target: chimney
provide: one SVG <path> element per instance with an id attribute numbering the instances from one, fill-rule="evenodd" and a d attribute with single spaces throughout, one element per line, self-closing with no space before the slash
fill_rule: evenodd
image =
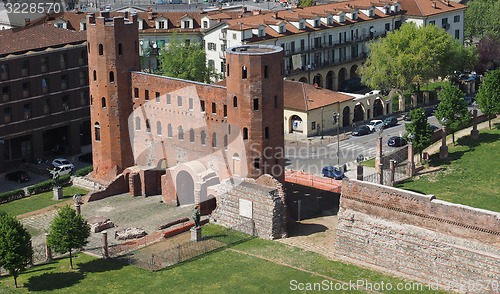
<path id="1" fill-rule="evenodd" d="M 75 14 L 79 14 L 80 12 L 79 13 L 79 8 L 77 7 L 76 6 L 74 10 Z"/>
<path id="2" fill-rule="evenodd" d="M 450 2 L 451 1 L 447 0 L 447 6 L 450 6 Z"/>
<path id="3" fill-rule="evenodd" d="M 124 18 L 127 19 L 129 18 L 129 13 L 130 12 L 126 11 L 124 13 Z"/>
<path id="4" fill-rule="evenodd" d="M 252 13 L 254 15 L 260 15 L 261 11 L 262 10 L 253 10 Z"/>
<path id="5" fill-rule="evenodd" d="M 25 18 L 25 26 L 28 26 L 30 23 L 30 18 Z"/>
<path id="6" fill-rule="evenodd" d="M 242 12 L 245 13 L 247 12 L 247 7 L 245 6 L 242 7 Z"/>
<path id="7" fill-rule="evenodd" d="M 433 8 L 437 8 L 436 2 L 432 2 L 432 6 Z"/>
<path id="8" fill-rule="evenodd" d="M 274 13 L 274 18 L 278 19 L 276 18 L 278 18 L 278 13 L 276 10 Z"/>
<path id="9" fill-rule="evenodd" d="M 153 13 L 152 9 L 148 9 L 147 13 L 148 15 L 148 20 L 152 20 L 153 18 Z"/>

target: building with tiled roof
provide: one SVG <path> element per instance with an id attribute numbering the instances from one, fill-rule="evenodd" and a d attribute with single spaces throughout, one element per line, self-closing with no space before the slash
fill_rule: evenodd
<path id="1" fill-rule="evenodd" d="M 82 146 L 90 145 L 90 121 L 88 87 L 88 72 L 85 33 L 60 29 L 48 24 L 34 26 L 18 29 L 0 30 L 0 98 L 0 156 L 0 173 L 13 168 L 19 168 L 21 162 L 54 155 L 54 151 L 69 154 L 81 153 Z"/>

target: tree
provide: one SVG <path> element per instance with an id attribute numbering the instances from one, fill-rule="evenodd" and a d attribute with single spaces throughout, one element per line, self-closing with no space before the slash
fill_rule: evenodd
<path id="1" fill-rule="evenodd" d="M 90 235 L 90 227 L 81 215 L 77 215 L 75 211 L 70 206 L 65 206 L 60 209 L 58 213 L 51 223 L 49 235 L 47 237 L 47 243 L 55 252 L 62 253 L 70 252 L 70 267 L 73 268 L 72 259 L 72 250 L 85 246 L 88 242 L 87 240 Z"/>
<path id="2" fill-rule="evenodd" d="M 454 132 L 460 128 L 461 126 L 469 121 L 471 117 L 463 96 L 464 96 L 463 92 L 458 89 L 456 86 L 446 85 L 438 95 L 439 101 L 438 108 L 435 114 L 436 118 L 445 126 L 449 129 L 452 134 L 453 145 L 455 142 Z"/>
<path id="3" fill-rule="evenodd" d="M 378 39 L 369 43 L 370 53 L 366 61 L 359 71 L 363 84 L 375 89 L 390 89 L 394 87 L 401 89 L 407 89 L 414 85 L 419 85 L 440 77 L 446 77 L 458 69 L 471 68 L 477 58 L 474 47 L 465 48 L 442 29 L 433 25 L 418 27 L 413 23 L 404 23 L 400 29 L 388 33 L 387 37 Z"/>
<path id="4" fill-rule="evenodd" d="M 491 35 L 487 35 L 477 43 L 476 47 L 478 52 L 479 57 L 479 61 L 476 66 L 476 72 L 481 75 L 484 74 L 486 70 L 497 69 L 495 68 L 500 67 L 500 37 L 496 37 Z"/>
<path id="5" fill-rule="evenodd" d="M 301 8 L 313 6 L 315 5 L 315 1 L 313 0 L 302 0 L 301 2 L 300 0 L 300 5 L 299 5 Z"/>
<path id="6" fill-rule="evenodd" d="M 473 43 L 474 39 L 480 39 L 486 35 L 490 35 L 500 37 L 500 18 L 497 17 L 500 13 L 500 1 L 496 0 L 469 0 L 467 4 L 469 8 L 465 11 L 464 22 L 464 35 L 470 43 Z"/>
<path id="7" fill-rule="evenodd" d="M 17 219 L 8 215 L 2 211 L 0 211 L 0 266 L 7 270 L 13 277 L 15 286 L 17 289 L 17 278 L 22 271 L 24 271 L 32 259 L 33 251 L 31 244 L 31 236 L 29 233 Z"/>
<path id="8" fill-rule="evenodd" d="M 427 147 L 430 141 L 431 136 L 433 132 L 431 129 L 424 111 L 422 108 L 417 108 L 410 111 L 410 116 L 411 122 L 405 124 L 405 128 L 406 132 L 405 137 L 408 141 L 412 142 L 415 149 L 419 152 L 420 158 L 422 161 L 422 150 Z"/>
<path id="9" fill-rule="evenodd" d="M 162 48 L 159 57 L 160 64 L 159 67 L 159 73 L 166 76 L 194 81 L 210 83 L 215 80 L 219 79 L 220 75 L 216 71 L 212 63 L 207 63 L 205 49 L 198 44 L 193 44 L 186 41 L 183 36 L 180 40 L 175 33 L 172 37 L 170 42 L 166 48 Z"/>
<path id="10" fill-rule="evenodd" d="M 489 127 L 491 130 L 491 115 L 500 113 L 500 69 L 495 70 L 486 72 L 477 94 L 475 98 L 481 110 L 484 114 L 488 115 L 489 119 Z"/>

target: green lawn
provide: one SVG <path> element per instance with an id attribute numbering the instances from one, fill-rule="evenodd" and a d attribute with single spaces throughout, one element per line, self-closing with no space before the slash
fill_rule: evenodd
<path id="1" fill-rule="evenodd" d="M 449 146 L 449 158 L 446 160 L 440 160 L 438 154 L 431 156 L 430 166 L 441 167 L 443 170 L 423 175 L 398 185 L 398 187 L 426 194 L 434 194 L 438 199 L 485 209 L 500 212 L 500 182 L 499 178 L 500 172 L 500 129 L 497 124 L 497 129 L 480 131 L 480 138 L 478 142 L 472 141 L 469 136 L 458 139 L 456 146 Z"/>
<path id="2" fill-rule="evenodd" d="M 329 260 L 320 255 L 308 252 L 276 242 L 254 238 L 225 249 L 208 254 L 196 259 L 156 272 L 147 271 L 112 260 L 100 260 L 80 253 L 74 261 L 75 270 L 69 270 L 69 259 L 57 260 L 49 264 L 35 267 L 20 275 L 17 282 L 23 288 L 14 289 L 12 277 L 0 277 L 0 293 L 20 293 L 41 292 L 64 293 L 196 293 L 288 293 L 301 283 L 325 283 L 322 285 L 335 287 L 335 283 L 364 280 L 374 283 L 391 283 L 395 288 L 397 283 L 404 283 L 408 281 L 386 276 L 380 273 Z M 430 291 L 424 284 L 423 291 L 405 291 L 405 293 L 437 293 L 437 291 Z M 366 292 L 350 290 L 342 293 L 364 293 Z M 383 293 L 400 293 L 394 290 Z"/>
<path id="3" fill-rule="evenodd" d="M 64 200 L 53 200 L 53 191 L 38 194 L 28 197 L 24 198 L 0 205 L 0 209 L 6 212 L 10 215 L 15 216 L 23 214 L 29 212 L 38 210 L 61 202 L 62 201 L 69 201 L 69 203 L 72 203 L 72 198 L 74 194 L 85 194 L 89 191 L 83 189 L 71 186 L 63 187 L 63 196 Z"/>

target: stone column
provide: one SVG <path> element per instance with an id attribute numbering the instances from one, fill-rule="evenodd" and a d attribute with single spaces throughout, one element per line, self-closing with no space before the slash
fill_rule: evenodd
<path id="1" fill-rule="evenodd" d="M 381 164 L 378 164 L 378 174 L 379 184 L 383 185 L 384 184 L 383 177 L 383 164 L 379 163 Z"/>
<path id="2" fill-rule="evenodd" d="M 407 168 L 406 170 L 407 176 L 412 177 L 414 176 L 415 169 L 414 156 L 414 150 L 412 142 L 408 143 L 408 153 L 407 164 Z"/>
<path id="3" fill-rule="evenodd" d="M 442 130 L 442 144 L 439 151 L 439 155 L 440 159 L 444 159 L 448 157 L 448 147 L 446 143 L 446 127 L 443 127 Z"/>
<path id="4" fill-rule="evenodd" d="M 426 91 L 423 92 L 424 104 L 427 105 L 429 104 L 429 100 L 430 92 Z"/>
<path id="5" fill-rule="evenodd" d="M 375 160 L 375 166 L 377 170 L 378 174 L 380 172 L 379 168 L 381 163 L 382 157 L 382 138 L 380 135 L 377 139 L 376 155 Z"/>
<path id="6" fill-rule="evenodd" d="M 477 140 L 479 137 L 479 131 L 477 129 L 477 109 L 473 109 L 473 118 L 472 122 L 471 139 L 473 140 Z"/>
<path id="7" fill-rule="evenodd" d="M 107 231 L 103 231 L 102 234 L 102 250 L 103 258 L 109 258 L 108 242 L 107 237 Z"/>
<path id="8" fill-rule="evenodd" d="M 80 203 L 75 202 L 74 204 L 75 210 L 77 214 L 77 215 L 81 215 L 81 207 Z"/>
<path id="9" fill-rule="evenodd" d="M 395 160 L 390 160 L 390 186 L 394 186 L 395 172 Z"/>
<path id="10" fill-rule="evenodd" d="M 52 252 L 50 246 L 48 244 L 47 239 L 48 235 L 49 234 L 45 233 L 45 248 L 46 260 L 47 262 L 51 262 L 52 260 Z"/>
<path id="11" fill-rule="evenodd" d="M 411 93 L 412 108 L 413 107 L 417 107 L 418 101 L 418 93 Z"/>
<path id="12" fill-rule="evenodd" d="M 357 164 L 357 180 L 362 181 L 363 181 L 363 166 L 361 164 Z"/>
<path id="13" fill-rule="evenodd" d="M 198 242 L 202 240 L 202 231 L 201 227 L 193 227 L 190 229 L 191 235 L 191 241 L 193 241 Z"/>

